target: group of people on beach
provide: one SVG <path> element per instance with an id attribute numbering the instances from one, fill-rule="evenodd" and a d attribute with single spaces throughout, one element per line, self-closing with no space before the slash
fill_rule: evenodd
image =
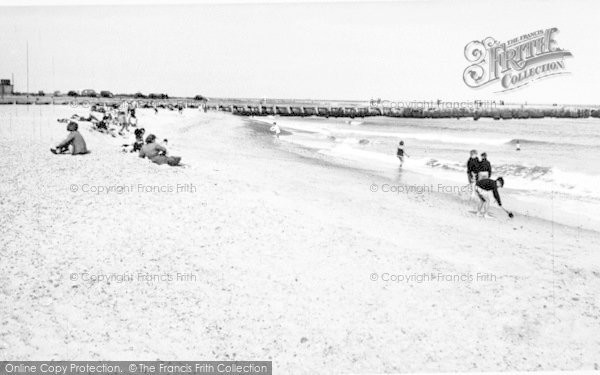
<path id="1" fill-rule="evenodd" d="M 137 120 L 136 111 L 137 105 L 133 102 L 124 102 L 117 107 L 104 105 L 98 106 L 92 106 L 90 114 L 86 117 L 75 114 L 69 119 L 65 118 L 56 121 L 61 122 L 68 123 L 72 121 L 90 122 L 93 126 L 93 130 L 109 134 L 114 137 L 118 135 L 124 136 L 125 132 L 129 132 L 129 127 L 137 127 Z M 101 118 L 95 116 L 92 112 L 96 112 L 102 115 Z"/>
<path id="2" fill-rule="evenodd" d="M 485 218 L 489 217 L 488 211 L 492 198 L 496 200 L 497 204 L 502 208 L 502 204 L 498 189 L 504 187 L 504 180 L 502 176 L 492 180 L 492 167 L 490 162 L 487 158 L 487 153 L 483 152 L 480 159 L 477 150 L 471 150 L 469 158 L 466 165 L 469 185 L 472 193 L 472 198 L 477 197 L 478 201 L 477 210 L 477 215 Z M 405 156 L 409 157 L 404 148 L 404 141 L 401 140 L 397 148 L 396 155 L 402 168 Z M 505 210 L 512 219 L 513 213 Z"/>
<path id="3" fill-rule="evenodd" d="M 90 130 L 112 135 L 116 138 L 116 128 L 121 127 L 118 134 L 124 136 L 126 132 L 130 132 L 129 127 L 136 128 L 134 131 L 135 141 L 131 144 L 124 144 L 122 149 L 125 153 L 129 147 L 131 152 L 138 152 L 139 157 L 149 159 L 153 162 L 160 165 L 165 164 L 172 166 L 180 165 L 181 157 L 173 156 L 169 156 L 166 146 L 169 140 L 164 139 L 162 144 L 157 142 L 157 137 L 153 134 L 149 134 L 144 140 L 145 128 L 137 128 L 138 121 L 136 115 L 136 107 L 130 103 L 124 102 L 117 108 L 97 107 L 93 107 L 91 111 L 96 111 L 103 114 L 102 119 L 99 119 L 90 112 L 89 116 L 85 117 L 75 114 L 69 119 L 59 119 L 58 122 L 66 122 L 68 134 L 66 138 L 56 146 L 50 149 L 53 154 L 61 154 L 68 153 L 70 148 L 72 155 L 80 155 L 89 153 L 84 138 L 78 130 L 79 125 L 76 121 L 90 122 L 93 126 Z"/>
<path id="4" fill-rule="evenodd" d="M 502 204 L 498 189 L 504 187 L 504 181 L 503 177 L 499 177 L 495 180 L 491 178 L 492 174 L 492 170 L 491 163 L 487 160 L 487 155 L 484 151 L 479 159 L 477 150 L 470 150 L 470 157 L 467 162 L 467 171 L 468 181 L 474 196 L 478 198 L 477 215 L 484 217 L 484 218 L 489 216 L 488 212 L 492 197 L 496 200 L 498 206 L 502 207 Z M 509 217 L 513 217 L 513 214 L 507 211 Z"/>

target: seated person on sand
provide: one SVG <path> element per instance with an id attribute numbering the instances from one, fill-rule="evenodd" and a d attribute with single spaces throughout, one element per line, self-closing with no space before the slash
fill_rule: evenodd
<path id="1" fill-rule="evenodd" d="M 82 136 L 78 131 L 78 124 L 74 122 L 70 122 L 67 126 L 67 130 L 69 133 L 66 139 L 60 143 L 54 148 L 51 148 L 51 152 L 55 154 L 61 154 L 67 152 L 69 149 L 69 145 L 72 149 L 71 155 L 86 154 L 88 153 L 85 142 Z"/>
<path id="2" fill-rule="evenodd" d="M 104 115 L 102 119 L 102 120 L 99 121 L 94 123 L 96 130 L 103 132 L 108 132 L 108 126 L 111 120 L 110 116 L 108 115 Z"/>
<path id="3" fill-rule="evenodd" d="M 135 143 L 134 141 L 132 152 L 140 151 L 142 147 L 144 144 L 143 137 L 145 133 L 145 129 L 143 128 L 139 128 L 134 131 L 135 137 Z"/>
<path id="4" fill-rule="evenodd" d="M 143 137 L 145 133 L 145 129 L 143 128 L 139 128 L 134 131 L 135 136 L 135 140 L 133 144 L 131 144 L 132 149 L 128 152 L 134 153 L 132 152 L 140 151 L 142 147 L 144 144 Z M 123 144 L 123 148 L 122 150 L 123 152 L 127 152 L 127 150 L 130 145 L 128 144 Z"/>
<path id="5" fill-rule="evenodd" d="M 160 165 L 165 164 L 172 166 L 177 166 L 182 158 L 180 157 L 167 156 L 167 149 L 161 145 L 156 142 L 156 135 L 150 134 L 146 139 L 146 144 L 142 146 L 138 156 L 142 158 L 147 157 L 153 162 Z"/>

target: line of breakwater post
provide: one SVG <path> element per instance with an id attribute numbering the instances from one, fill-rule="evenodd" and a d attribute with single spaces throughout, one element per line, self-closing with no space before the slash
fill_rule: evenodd
<path id="1" fill-rule="evenodd" d="M 131 101 L 136 101 L 141 108 L 151 108 L 155 106 L 172 110 L 176 109 L 177 104 L 185 100 L 187 108 L 198 108 L 204 104 L 208 110 L 229 112 L 235 115 L 244 116 L 259 116 L 330 117 L 361 118 L 382 116 L 396 118 L 471 118 L 476 121 L 482 118 L 490 118 L 496 120 L 549 118 L 600 118 L 600 105 L 578 106 L 570 105 L 499 105 L 492 108 L 483 108 L 479 106 L 456 108 L 445 108 L 441 105 L 422 108 L 408 107 L 388 107 L 380 105 L 337 105 L 321 101 L 314 101 L 309 104 L 296 105 L 282 101 L 271 104 L 255 101 L 235 99 L 221 100 L 217 99 L 206 104 L 183 98 L 157 99 L 115 98 L 107 99 L 80 97 L 37 97 L 33 100 L 24 96 L 11 96 L 0 100 L 0 105 L 68 105 L 85 107 L 91 109 L 95 106 L 109 106 L 118 107 L 124 100 Z"/>
<path id="2" fill-rule="evenodd" d="M 590 107 L 570 108 L 566 107 L 532 108 L 505 108 L 483 109 L 438 109 L 392 108 L 363 106 L 300 106 L 278 105 L 271 107 L 267 106 L 235 105 L 230 110 L 234 115 L 245 116 L 263 116 L 272 115 L 298 117 L 332 117 L 357 118 L 376 117 L 380 116 L 402 118 L 441 118 L 450 119 L 471 118 L 476 121 L 482 118 L 488 118 L 496 120 L 525 119 L 532 119 L 549 117 L 554 118 L 600 118 L 600 109 L 596 107 Z M 215 110 L 223 110 L 220 106 L 208 107 Z"/>

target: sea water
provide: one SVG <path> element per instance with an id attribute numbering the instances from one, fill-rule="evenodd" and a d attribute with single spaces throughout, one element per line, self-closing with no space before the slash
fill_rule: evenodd
<path id="1" fill-rule="evenodd" d="M 486 152 L 492 167 L 492 179 L 501 176 L 505 178 L 505 189 L 501 190 L 504 206 L 520 213 L 586 229 L 600 230 L 600 119 L 524 119 L 504 120 L 482 119 L 475 121 L 469 118 L 455 119 L 426 119 L 374 117 L 362 119 L 326 118 L 309 117 L 305 118 L 276 118 L 282 130 L 292 132 L 289 136 L 281 137 L 282 141 L 289 142 L 314 149 L 319 153 L 353 165 L 392 177 L 398 174 L 398 161 L 395 155 L 399 140 L 403 140 L 407 156 L 402 170 L 414 172 L 427 177 L 429 183 L 436 184 L 441 182 L 458 186 L 467 184 L 466 165 L 470 150 L 474 149 L 481 153 Z M 270 122 L 276 119 L 264 118 L 260 121 Z M 517 151 L 517 141 L 521 147 Z"/>

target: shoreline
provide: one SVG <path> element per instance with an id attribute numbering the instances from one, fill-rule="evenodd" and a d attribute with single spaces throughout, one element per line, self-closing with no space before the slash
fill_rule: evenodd
<path id="1" fill-rule="evenodd" d="M 312 147 L 285 141 L 285 137 L 294 134 L 282 135 L 280 144 L 285 143 L 286 151 L 300 154 L 311 159 L 322 161 L 332 166 L 360 171 L 365 174 L 379 177 L 387 180 L 388 189 L 397 189 L 399 194 L 421 195 L 426 194 L 435 194 L 451 201 L 462 203 L 467 210 L 475 209 L 475 202 L 468 198 L 469 192 L 463 191 L 466 185 L 458 184 L 447 176 L 436 176 L 417 170 L 383 168 L 375 169 L 374 164 L 364 163 L 357 165 L 350 165 L 357 162 L 353 159 L 346 159 L 343 155 L 337 156 L 321 152 L 318 146 Z M 515 199 L 520 208 L 510 207 L 511 211 L 519 216 L 541 221 L 550 224 L 562 225 L 576 229 L 594 232 L 599 232 L 596 221 L 583 222 L 577 213 L 572 213 L 560 211 L 560 220 L 555 221 L 548 217 L 549 213 L 542 209 L 548 203 L 538 196 L 535 200 L 523 200 L 522 195 L 526 190 L 506 188 L 500 192 L 504 203 L 510 202 L 511 198 Z M 274 137 L 269 130 L 269 124 L 261 119 L 250 119 L 243 119 L 254 129 L 267 137 Z M 507 215 L 494 203 L 490 208 L 496 219 Z M 307 133 L 307 131 L 292 128 L 292 133 Z M 584 200 L 580 205 L 586 205 Z M 394 194 L 393 190 L 388 194 Z"/>
<path id="2" fill-rule="evenodd" d="M 0 143 L 8 156 L 2 163 L 7 183 L 2 185 L 0 293 L 11 301 L 0 306 L 4 334 L 0 338 L 0 356 L 13 359 L 43 358 L 118 359 L 135 354 L 141 359 L 169 358 L 177 360 L 203 353 L 216 360 L 246 358 L 272 359 L 275 370 L 286 373 L 327 372 L 593 370 L 597 364 L 600 272 L 595 249 L 600 245 L 598 234 L 529 219 L 481 221 L 458 209 L 462 204 L 431 196 L 373 194 L 369 186 L 387 179 L 289 154 L 270 137 L 254 136 L 241 119 L 230 114 L 195 112 L 154 114 L 140 110 L 140 125 L 172 142 L 173 153 L 182 156 L 187 168 L 160 166 L 119 151 L 120 139 L 82 130 L 92 154 L 80 157 L 53 157 L 44 145 L 64 135 L 64 124 L 51 123 L 38 134 L 44 119 L 15 123 Z M 198 189 L 193 193 L 160 193 L 95 194 L 69 191 L 69 185 L 99 185 L 138 184 L 160 186 L 190 183 Z M 92 281 L 90 275 L 173 275 L 174 281 Z M 391 282 L 390 275 L 436 275 L 437 280 Z M 177 281 L 176 274 L 195 274 L 194 281 Z M 479 280 L 477 275 L 494 275 L 496 280 Z M 181 340 L 182 332 L 198 339 Z"/>

